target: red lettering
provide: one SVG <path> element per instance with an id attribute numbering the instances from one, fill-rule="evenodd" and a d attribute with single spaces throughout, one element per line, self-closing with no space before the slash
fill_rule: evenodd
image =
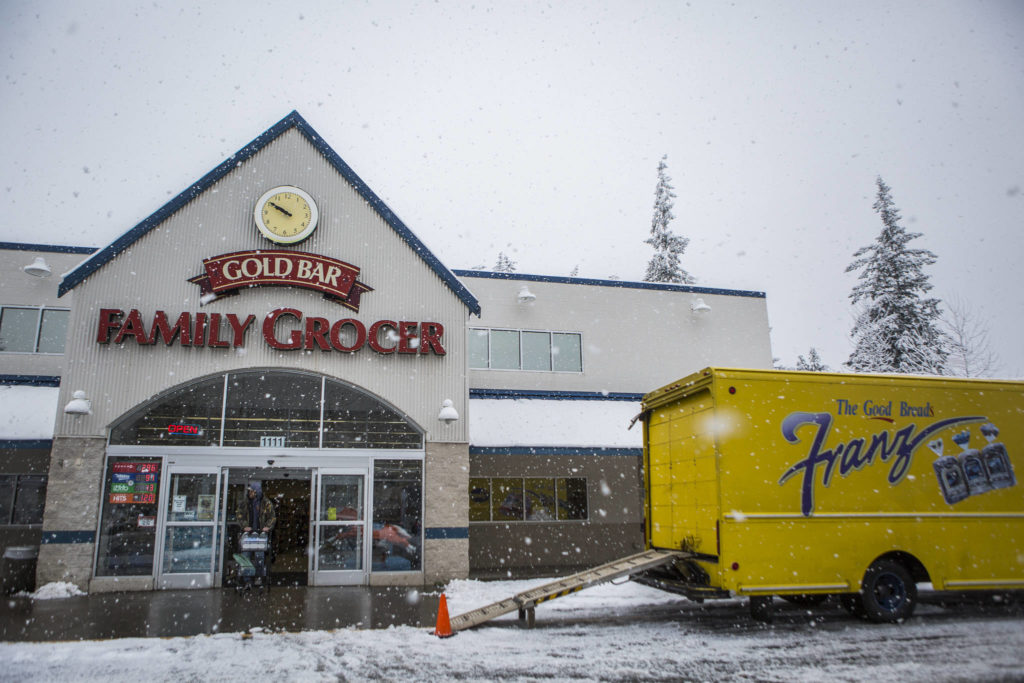
<path id="1" fill-rule="evenodd" d="M 360 321 L 353 319 L 343 319 L 334 323 L 330 331 L 330 338 L 332 346 L 338 351 L 351 353 L 359 350 L 366 343 L 367 333 L 365 326 Z M 341 336 L 341 331 L 344 325 L 351 325 L 355 331 L 355 343 L 351 346 L 346 346 L 342 343 Z"/>
<path id="2" fill-rule="evenodd" d="M 441 338 L 445 332 L 442 324 L 434 322 L 426 322 L 421 323 L 420 354 L 426 354 L 432 351 L 435 355 L 444 356 L 446 352 L 441 343 Z"/>
<path id="3" fill-rule="evenodd" d="M 245 335 L 249 327 L 255 320 L 255 315 L 249 314 L 244 323 L 240 323 L 238 318 L 234 313 L 230 313 L 226 316 L 233 333 L 232 347 L 244 347 L 245 343 Z"/>
<path id="4" fill-rule="evenodd" d="M 195 327 L 193 337 L 193 345 L 196 347 L 201 347 L 205 345 L 206 325 L 207 314 L 201 312 L 196 314 Z"/>
<path id="5" fill-rule="evenodd" d="M 294 317 L 300 322 L 304 316 L 300 311 L 290 308 L 281 308 L 273 311 L 265 318 L 262 331 L 267 344 L 272 348 L 280 350 L 292 350 L 301 348 L 302 344 L 302 333 L 298 330 L 292 330 L 290 334 L 289 341 L 285 342 L 280 341 L 274 336 L 275 325 L 279 317 L 286 315 Z"/>
<path id="6" fill-rule="evenodd" d="M 397 325 L 394 321 L 382 320 L 372 324 L 369 329 L 368 341 L 370 348 L 379 353 L 384 354 L 389 354 L 394 353 L 396 347 L 393 346 L 389 348 L 381 345 L 379 338 L 379 334 L 382 328 L 386 328 L 397 329 Z"/>
<path id="7" fill-rule="evenodd" d="M 417 354 L 417 349 L 418 341 L 414 342 L 416 339 L 417 322 L 401 321 L 398 326 L 399 341 L 397 349 L 399 353 L 410 354 Z"/>
<path id="8" fill-rule="evenodd" d="M 149 342 L 154 345 L 158 332 L 163 342 L 168 346 L 172 345 L 176 337 L 180 337 L 181 346 L 191 346 L 191 317 L 189 313 L 181 313 L 173 327 L 169 327 L 167 315 L 164 311 L 156 311 L 152 328 L 149 337 Z"/>
<path id="9" fill-rule="evenodd" d="M 104 344 L 109 343 L 111 330 L 120 327 L 120 317 L 123 316 L 123 311 L 119 309 L 100 309 L 99 320 L 97 332 L 97 343 Z"/>
<path id="10" fill-rule="evenodd" d="M 330 325 L 328 319 L 317 317 L 310 317 L 306 319 L 304 348 L 307 350 L 312 350 L 314 342 L 318 345 L 321 351 L 330 351 L 331 347 L 325 335 L 329 333 Z"/>
<path id="11" fill-rule="evenodd" d="M 148 335 L 146 334 L 145 327 L 138 309 L 132 309 L 114 339 L 114 343 L 118 344 L 122 343 L 125 337 L 131 336 L 135 338 L 137 343 L 141 345 L 148 345 L 150 342 Z"/>
<path id="12" fill-rule="evenodd" d="M 208 346 L 216 348 L 226 348 L 230 344 L 226 341 L 221 341 L 219 337 L 221 328 L 221 313 L 212 313 L 210 316 Z"/>

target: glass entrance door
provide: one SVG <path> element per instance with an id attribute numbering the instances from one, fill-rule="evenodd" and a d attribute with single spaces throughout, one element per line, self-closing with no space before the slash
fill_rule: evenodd
<path id="1" fill-rule="evenodd" d="M 368 471 L 360 469 L 327 469 L 321 468 L 317 475 L 315 515 L 315 548 L 311 581 L 312 585 L 349 585 L 366 583 L 368 574 L 369 546 L 367 539 L 367 511 L 369 507 L 369 495 L 366 484 Z"/>
<path id="2" fill-rule="evenodd" d="M 172 466 L 169 473 L 168 484 L 165 488 L 163 508 L 164 526 L 158 576 L 158 588 L 207 588 L 215 585 L 214 576 L 218 563 L 217 551 L 219 547 L 218 534 L 221 507 L 219 497 L 221 476 L 219 468 L 190 467 L 186 470 Z"/>

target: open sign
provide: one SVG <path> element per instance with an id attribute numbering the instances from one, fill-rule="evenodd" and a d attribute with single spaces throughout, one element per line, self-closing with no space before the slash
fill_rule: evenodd
<path id="1" fill-rule="evenodd" d="M 179 424 L 175 423 L 168 426 L 168 433 L 171 435 L 185 435 L 196 436 L 200 435 L 202 431 L 200 425 Z"/>

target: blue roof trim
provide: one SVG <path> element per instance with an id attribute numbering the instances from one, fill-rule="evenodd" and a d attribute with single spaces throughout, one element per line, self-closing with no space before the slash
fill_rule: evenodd
<path id="1" fill-rule="evenodd" d="M 312 144 L 339 173 L 428 265 L 470 310 L 473 314 L 480 315 L 480 303 L 453 273 L 438 260 L 435 256 L 295 110 L 219 165 L 173 199 L 67 275 L 59 285 L 58 296 L 63 296 L 94 272 L 128 248 L 132 244 L 227 174 L 239 164 L 247 160 L 288 130 L 294 127 Z"/>
<path id="2" fill-rule="evenodd" d="M 28 375 L 10 374 L 0 374 L 0 385 L 9 386 L 31 386 L 54 387 L 60 387 L 61 376 Z"/>
<path id="3" fill-rule="evenodd" d="M 429 540 L 469 539 L 469 527 L 429 527 L 424 529 L 424 539 Z"/>
<path id="4" fill-rule="evenodd" d="M 88 530 L 69 530 L 67 531 L 44 531 L 41 540 L 41 544 L 79 544 L 92 543 L 95 538 L 95 532 Z"/>
<path id="5" fill-rule="evenodd" d="M 54 253 L 79 254 L 91 254 L 99 250 L 94 247 L 87 247 L 60 245 L 51 245 L 24 243 L 4 242 L 0 242 L 0 250 L 32 251 Z"/>
<path id="6" fill-rule="evenodd" d="M 535 446 L 485 447 L 471 445 L 469 449 L 470 455 L 527 455 L 550 456 L 627 456 L 640 457 L 643 453 L 643 448 L 609 447 L 592 446 L 588 447 L 559 447 Z"/>
<path id="7" fill-rule="evenodd" d="M 760 298 L 766 298 L 765 292 L 744 290 L 735 290 L 663 283 L 625 281 L 527 274 L 455 269 L 453 272 L 460 277 L 525 281 L 610 287 L 649 290 L 674 291 L 679 292 Z"/>
<path id="8" fill-rule="evenodd" d="M 52 439 L 0 439 L 0 449 L 18 450 L 37 449 L 52 449 Z"/>
<path id="9" fill-rule="evenodd" d="M 621 401 L 640 402 L 645 394 L 639 393 L 609 392 L 562 391 L 532 390 L 469 388 L 469 395 L 470 399 L 529 399 L 552 400 L 599 401 Z"/>

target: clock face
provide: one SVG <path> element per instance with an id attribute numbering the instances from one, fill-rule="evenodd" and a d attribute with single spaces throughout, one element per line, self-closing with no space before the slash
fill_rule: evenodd
<path id="1" fill-rule="evenodd" d="M 254 217 L 257 227 L 263 235 L 273 242 L 284 244 L 295 244 L 307 238 L 316 229 L 318 221 L 318 209 L 312 197 L 304 191 L 294 186 L 279 186 L 265 192 L 256 203 Z"/>

